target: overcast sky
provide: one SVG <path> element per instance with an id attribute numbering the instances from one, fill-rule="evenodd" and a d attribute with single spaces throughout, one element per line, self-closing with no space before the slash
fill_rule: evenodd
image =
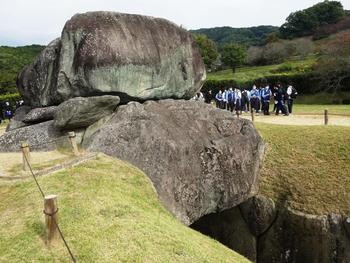
<path id="1" fill-rule="evenodd" d="M 47 44 L 52 40 L 59 36 L 63 27 L 65 22 L 76 13 L 82 13 L 88 11 L 114 11 L 148 15 L 165 18 L 183 26 L 188 29 L 194 29 L 218 26 L 245 27 L 261 25 L 271 25 L 280 26 L 291 12 L 306 8 L 320 1 L 321 0 L 201 0 L 203 1 L 186 0 L 67 0 L 0 0 L 0 45 L 7 45 L 14 46 L 32 44 Z M 346 9 L 350 9 L 350 0 L 340 0 Z"/>

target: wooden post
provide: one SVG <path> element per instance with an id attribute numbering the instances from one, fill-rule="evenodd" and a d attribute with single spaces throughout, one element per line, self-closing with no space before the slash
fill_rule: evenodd
<path id="1" fill-rule="evenodd" d="M 328 112 L 327 108 L 324 112 L 324 124 L 327 125 L 328 125 Z"/>
<path id="2" fill-rule="evenodd" d="M 22 142 L 21 146 L 23 163 L 23 171 L 27 171 L 30 170 L 29 166 L 31 162 L 30 150 L 28 142 Z"/>
<path id="3" fill-rule="evenodd" d="M 253 123 L 254 121 L 254 116 L 255 118 L 254 114 L 254 110 L 251 110 L 251 119 Z"/>
<path id="4" fill-rule="evenodd" d="M 70 132 L 68 133 L 69 137 L 69 141 L 70 140 L 74 155 L 77 156 L 79 155 L 78 147 L 76 141 L 76 137 L 75 132 Z"/>
<path id="5" fill-rule="evenodd" d="M 57 214 L 58 210 L 57 203 L 57 195 L 49 195 L 44 197 L 44 206 L 45 222 L 48 236 L 47 237 L 47 242 L 49 243 L 57 237 L 58 231 L 57 226 L 58 222 L 58 218 Z"/>

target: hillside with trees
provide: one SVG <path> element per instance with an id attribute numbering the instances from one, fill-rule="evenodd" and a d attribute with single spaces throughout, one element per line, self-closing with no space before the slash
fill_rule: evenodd
<path id="1" fill-rule="evenodd" d="M 44 47 L 39 45 L 29 45 L 31 46 L 15 47 L 0 46 L 0 95 L 4 94 L 17 93 L 16 86 L 16 78 L 21 69 L 26 65 L 31 63 Z"/>
<path id="2" fill-rule="evenodd" d="M 350 19 L 349 12 L 345 10 L 340 2 L 334 1 L 325 1 L 303 10 L 291 13 L 287 18 L 285 23 L 278 29 L 266 35 L 262 45 L 250 45 L 234 41 L 224 45 L 216 38 L 212 38 L 216 45 L 219 55 L 215 63 L 206 66 L 210 73 L 204 88 L 216 90 L 225 87 L 235 85 L 242 87 L 250 87 L 253 83 L 268 82 L 272 84 L 279 82 L 283 84 L 291 83 L 298 87 L 301 93 L 329 92 L 336 94 L 343 92 L 349 92 L 350 82 Z M 240 56 L 233 52 L 224 52 L 226 46 L 240 46 Z M 204 35 L 211 40 L 210 35 Z"/>
<path id="3" fill-rule="evenodd" d="M 219 46 L 224 45 L 230 43 L 234 43 L 246 46 L 257 45 L 264 45 L 266 37 L 270 34 L 278 31 L 278 27 L 272 26 L 262 26 L 243 28 L 235 28 L 226 26 L 224 27 L 206 28 L 190 31 L 193 33 L 205 35 L 209 38 L 213 40 Z"/>

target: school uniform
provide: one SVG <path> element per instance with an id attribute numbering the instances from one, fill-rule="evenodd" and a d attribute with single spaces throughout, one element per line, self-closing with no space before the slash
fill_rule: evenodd
<path id="1" fill-rule="evenodd" d="M 238 89 L 236 89 L 234 93 L 235 93 L 235 109 L 237 112 L 241 111 L 241 101 L 242 95 L 240 90 Z"/>
<path id="2" fill-rule="evenodd" d="M 251 109 L 252 111 L 255 110 L 257 114 L 259 111 L 258 105 L 259 101 L 259 92 L 258 90 L 253 88 L 250 92 L 250 97 Z"/>
<path id="3" fill-rule="evenodd" d="M 223 97 L 222 93 L 217 93 L 215 97 L 216 103 L 216 107 L 218 108 L 222 108 L 223 101 Z"/>
<path id="4" fill-rule="evenodd" d="M 293 86 L 288 86 L 287 90 L 286 94 L 287 92 L 287 104 L 289 113 L 292 113 L 293 105 L 293 100 L 295 97 L 297 93 Z"/>
<path id="5" fill-rule="evenodd" d="M 235 93 L 233 91 L 229 91 L 228 96 L 228 106 L 230 111 L 233 112 L 233 111 L 235 107 Z"/>
<path id="6" fill-rule="evenodd" d="M 277 102 L 277 106 L 276 115 L 279 115 L 279 111 L 281 111 L 284 115 L 288 115 L 288 112 L 284 102 L 285 100 L 285 94 L 283 88 L 280 87 L 277 92 L 276 96 Z"/>
<path id="7" fill-rule="evenodd" d="M 269 110 L 270 99 L 272 94 L 271 95 L 271 91 L 268 85 L 264 89 L 263 88 L 261 93 L 262 101 L 262 108 L 264 115 L 270 115 Z"/>
<path id="8" fill-rule="evenodd" d="M 241 111 L 245 111 L 245 112 L 249 111 L 249 91 L 245 90 L 242 92 L 242 96 L 241 103 L 242 101 L 241 107 Z"/>

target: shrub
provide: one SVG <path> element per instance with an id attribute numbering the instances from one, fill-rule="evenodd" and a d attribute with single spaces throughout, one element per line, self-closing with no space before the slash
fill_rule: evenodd
<path id="1" fill-rule="evenodd" d="M 0 95 L 0 102 L 4 102 L 7 101 L 13 103 L 16 101 L 21 100 L 21 97 L 19 93 L 13 93 L 11 94 L 4 94 Z"/>
<path id="2" fill-rule="evenodd" d="M 249 89 L 255 84 L 259 85 L 262 84 L 267 83 L 272 86 L 280 82 L 284 86 L 291 84 L 297 89 L 299 94 L 309 94 L 314 92 L 320 85 L 319 81 L 313 74 L 309 73 L 302 73 L 291 75 L 273 75 L 267 76 L 250 81 L 242 83 L 238 83 L 233 80 L 207 80 L 203 86 L 202 91 L 207 92 L 210 88 L 215 95 L 220 89 L 222 90 L 229 87 L 238 87 L 242 89 L 245 88 Z"/>
<path id="3" fill-rule="evenodd" d="M 293 70 L 293 66 L 289 63 L 285 63 L 281 65 L 277 68 L 273 70 L 270 71 L 273 73 L 278 73 L 289 72 Z"/>

